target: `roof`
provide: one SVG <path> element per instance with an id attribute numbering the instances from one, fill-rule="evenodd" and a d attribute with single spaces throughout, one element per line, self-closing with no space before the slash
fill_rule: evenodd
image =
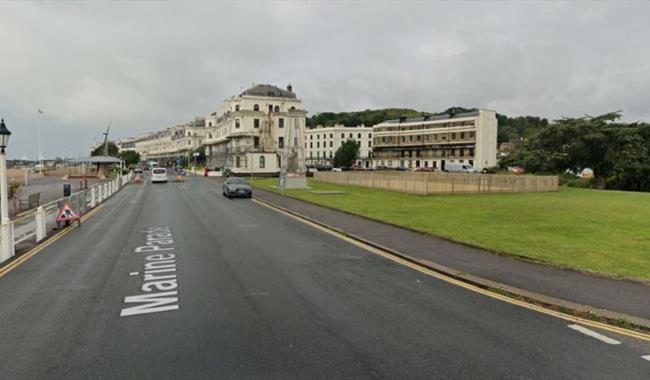
<path id="1" fill-rule="evenodd" d="M 260 84 L 252 87 L 246 90 L 240 94 L 240 96 L 247 95 L 253 96 L 276 97 L 292 98 L 296 98 L 295 93 L 285 90 L 281 89 L 276 86 L 265 84 Z"/>
<path id="2" fill-rule="evenodd" d="M 92 156 L 88 157 L 83 157 L 74 159 L 71 161 L 78 163 L 122 163 L 122 160 L 119 159 L 115 157 L 109 156 Z"/>
<path id="3" fill-rule="evenodd" d="M 442 120 L 456 118 L 470 117 L 474 117 L 479 115 L 479 111 L 473 111 L 475 112 L 458 113 L 451 115 L 449 114 L 426 116 L 412 118 L 408 118 L 404 120 L 395 119 L 391 120 L 384 121 L 384 123 L 389 123 L 393 124 L 402 123 L 421 122 L 428 121 Z"/>

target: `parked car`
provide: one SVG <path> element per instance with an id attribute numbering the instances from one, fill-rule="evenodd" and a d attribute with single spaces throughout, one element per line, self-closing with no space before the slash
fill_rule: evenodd
<path id="1" fill-rule="evenodd" d="M 165 168 L 154 168 L 153 170 L 152 168 L 151 182 L 153 183 L 164 182 L 164 183 L 168 182 L 167 171 Z"/>
<path id="2" fill-rule="evenodd" d="M 452 173 L 478 173 L 478 170 L 471 165 L 470 164 L 458 163 L 449 163 L 445 165 L 445 169 L 444 171 Z"/>
<path id="3" fill-rule="evenodd" d="M 136 167 L 133 171 L 134 174 L 138 174 L 142 175 L 143 173 L 143 169 L 139 167 Z"/>
<path id="4" fill-rule="evenodd" d="M 332 167 L 332 171 L 335 172 L 341 172 L 344 170 L 341 168 L 334 167 L 333 169 Z"/>
<path id="5" fill-rule="evenodd" d="M 416 172 L 435 172 L 436 170 L 435 168 L 431 167 L 420 167 L 415 169 Z"/>
<path id="6" fill-rule="evenodd" d="M 241 197 L 252 198 L 252 189 L 250 185 L 242 178 L 233 176 L 226 179 L 223 184 L 223 195 L 229 198 L 234 197 Z"/>
<path id="7" fill-rule="evenodd" d="M 395 170 L 400 171 L 410 171 L 412 170 L 406 167 L 400 166 L 399 166 L 395 168 Z"/>

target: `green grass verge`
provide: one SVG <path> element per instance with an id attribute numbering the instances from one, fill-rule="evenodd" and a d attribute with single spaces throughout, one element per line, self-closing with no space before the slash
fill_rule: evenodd
<path id="1" fill-rule="evenodd" d="M 469 195 L 435 195 L 423 196 L 351 186 L 336 185 L 309 180 L 311 190 L 287 190 L 286 195 L 430 234 L 481 247 L 495 252 L 522 256 L 556 265 L 609 274 L 622 277 L 650 280 L 650 194 L 614 191 L 603 191 L 561 187 L 559 192 L 541 193 L 491 194 Z M 277 192 L 277 178 L 254 180 L 254 186 Z M 346 194 L 318 194 L 314 191 L 342 191 Z"/>

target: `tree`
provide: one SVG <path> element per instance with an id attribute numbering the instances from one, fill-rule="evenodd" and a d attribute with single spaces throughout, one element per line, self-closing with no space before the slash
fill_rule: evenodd
<path id="1" fill-rule="evenodd" d="M 131 166 L 136 164 L 140 162 L 140 156 L 137 152 L 129 150 L 125 150 L 118 153 L 117 157 L 123 160 L 126 166 Z M 110 151 L 110 146 L 109 149 Z"/>
<path id="2" fill-rule="evenodd" d="M 119 153 L 119 149 L 114 142 L 110 141 L 108 141 L 108 155 L 110 156 L 117 157 L 118 153 Z M 104 144 L 102 144 L 97 147 L 91 152 L 91 156 L 100 156 L 104 155 Z"/>
<path id="3" fill-rule="evenodd" d="M 336 150 L 333 161 L 333 167 L 349 168 L 354 165 L 359 153 L 360 142 L 357 142 L 353 140 L 347 140 Z"/>
<path id="4" fill-rule="evenodd" d="M 568 170 L 577 173 L 587 168 L 592 169 L 597 188 L 602 189 L 606 188 L 606 179 L 613 174 L 619 154 L 616 141 L 621 135 L 620 131 L 625 125 L 613 123 L 621 117 L 620 112 L 613 112 L 595 117 L 589 116 L 578 118 L 563 118 L 543 129 L 501 163 L 502 167 L 520 165 L 530 172 L 543 173 L 560 173 Z"/>

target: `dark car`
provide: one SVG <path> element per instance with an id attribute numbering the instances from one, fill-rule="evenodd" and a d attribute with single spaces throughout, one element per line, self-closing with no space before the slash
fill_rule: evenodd
<path id="1" fill-rule="evenodd" d="M 243 178 L 239 177 L 229 177 L 224 181 L 223 186 L 223 195 L 229 198 L 234 197 L 241 197 L 252 198 L 252 188 Z"/>

